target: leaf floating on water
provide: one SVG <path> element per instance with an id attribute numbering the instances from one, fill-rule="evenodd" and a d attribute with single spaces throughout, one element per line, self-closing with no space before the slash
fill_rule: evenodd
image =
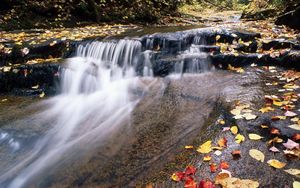
<path id="1" fill-rule="evenodd" d="M 288 140 L 285 144 L 284 142 L 283 144 L 286 148 L 291 150 L 294 149 L 299 149 L 299 143 L 297 143 L 289 139 Z"/>
<path id="2" fill-rule="evenodd" d="M 284 163 L 274 159 L 272 159 L 266 162 L 271 166 L 275 168 L 280 169 L 286 166 L 286 163 Z"/>
<path id="3" fill-rule="evenodd" d="M 2 99 L 1 102 L 5 102 L 9 100 L 7 99 Z"/>
<path id="4" fill-rule="evenodd" d="M 237 134 L 238 132 L 238 127 L 236 126 L 231 127 L 230 129 L 233 134 Z"/>
<path id="5" fill-rule="evenodd" d="M 235 142 L 239 144 L 244 141 L 245 141 L 245 137 L 243 135 L 239 134 L 235 137 Z"/>
<path id="6" fill-rule="evenodd" d="M 300 170 L 298 169 L 286 169 L 288 170 L 283 170 L 286 172 L 290 174 L 295 176 L 300 177 Z"/>
<path id="7" fill-rule="evenodd" d="M 261 135 L 250 133 L 252 134 L 247 135 L 249 136 L 249 139 L 254 140 L 259 140 L 263 138 L 264 137 L 259 136 Z"/>
<path id="8" fill-rule="evenodd" d="M 211 145 L 211 141 L 208 141 L 206 142 L 200 146 L 198 147 L 197 151 L 200 153 L 204 153 L 204 154 L 208 153 L 212 151 Z"/>
<path id="9" fill-rule="evenodd" d="M 252 149 L 249 151 L 249 155 L 253 158 L 259 161 L 264 162 L 265 157 L 263 153 L 260 151 L 256 149 Z"/>

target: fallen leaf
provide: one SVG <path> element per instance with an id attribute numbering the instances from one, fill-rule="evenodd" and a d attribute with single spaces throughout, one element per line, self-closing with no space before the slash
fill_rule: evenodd
<path id="1" fill-rule="evenodd" d="M 300 140 L 300 133 L 295 133 L 297 134 L 293 135 L 292 139 L 295 141 L 296 141 Z"/>
<path id="2" fill-rule="evenodd" d="M 219 164 L 219 169 L 228 169 L 229 168 L 229 164 L 225 161 L 221 161 L 220 166 Z"/>
<path id="3" fill-rule="evenodd" d="M 45 93 L 43 92 L 38 96 L 41 98 L 43 98 L 45 95 Z"/>
<path id="4" fill-rule="evenodd" d="M 200 153 L 205 153 L 203 154 L 208 153 L 212 151 L 211 146 L 211 141 L 208 141 L 206 142 L 200 146 L 198 147 L 197 151 Z"/>
<path id="5" fill-rule="evenodd" d="M 293 188 L 300 188 L 300 182 L 296 181 L 294 181 L 293 184 Z"/>
<path id="6" fill-rule="evenodd" d="M 286 169 L 288 170 L 283 170 L 286 172 L 290 174 L 295 176 L 300 177 L 300 170 L 298 169 Z"/>
<path id="7" fill-rule="evenodd" d="M 256 149 L 252 149 L 249 151 L 249 155 L 253 158 L 259 161 L 264 162 L 265 157 L 263 153 L 260 151 Z"/>
<path id="8" fill-rule="evenodd" d="M 269 150 L 273 152 L 281 152 L 274 146 L 269 149 Z"/>
<path id="9" fill-rule="evenodd" d="M 261 125 L 261 128 L 266 129 L 270 127 L 266 125 Z"/>
<path id="10" fill-rule="evenodd" d="M 172 180 L 177 182 L 182 181 L 183 177 L 184 179 L 185 173 L 183 172 L 176 172 L 172 174 L 171 178 Z"/>
<path id="11" fill-rule="evenodd" d="M 259 140 L 263 138 L 264 137 L 259 136 L 261 135 L 251 133 L 247 136 L 249 136 L 249 139 L 254 140 Z"/>
<path id="12" fill-rule="evenodd" d="M 215 185 L 210 181 L 208 180 L 204 181 L 206 180 L 201 180 L 199 183 L 199 184 L 198 188 L 215 188 Z"/>
<path id="13" fill-rule="evenodd" d="M 288 140 L 285 144 L 284 142 L 283 144 L 286 148 L 291 150 L 295 148 L 298 149 L 299 149 L 299 143 L 297 143 L 289 139 Z"/>
<path id="14" fill-rule="evenodd" d="M 275 109 L 271 107 L 264 107 L 265 108 L 261 108 L 259 111 L 262 113 L 271 112 L 269 111 L 274 111 Z"/>
<path id="15" fill-rule="evenodd" d="M 239 134 L 237 134 L 237 136 L 235 138 L 235 142 L 239 144 L 244 141 L 245 141 L 245 137 L 243 135 Z"/>
<path id="16" fill-rule="evenodd" d="M 271 166 L 275 168 L 280 169 L 286 166 L 286 163 L 284 163 L 274 159 L 272 159 L 266 162 Z"/>
<path id="17" fill-rule="evenodd" d="M 286 111 L 284 115 L 288 117 L 293 117 L 297 116 L 297 114 L 291 111 Z"/>
<path id="18" fill-rule="evenodd" d="M 230 127 L 223 127 L 222 131 L 225 132 L 225 131 L 229 131 L 230 129 Z"/>
<path id="19" fill-rule="evenodd" d="M 218 140 L 218 145 L 221 147 L 227 147 L 227 139 L 225 137 Z"/>
<path id="20" fill-rule="evenodd" d="M 230 129 L 233 134 L 237 134 L 238 132 L 238 127 L 236 126 L 232 126 Z"/>
<path id="21" fill-rule="evenodd" d="M 194 175 L 196 172 L 196 168 L 192 166 L 187 166 L 185 170 L 185 174 L 188 175 Z"/>
<path id="22" fill-rule="evenodd" d="M 283 151 L 286 156 L 286 157 L 291 158 L 300 158 L 300 149 L 295 149 L 291 150 L 283 150 Z"/>
<path id="23" fill-rule="evenodd" d="M 215 163 L 211 163 L 210 166 L 210 171 L 213 173 L 217 171 L 217 165 Z"/>
<path id="24" fill-rule="evenodd" d="M 185 149 L 193 149 L 195 147 L 188 145 L 190 146 L 185 146 Z"/>
<path id="25" fill-rule="evenodd" d="M 272 128 L 270 132 L 271 134 L 276 135 L 280 135 L 280 131 L 278 129 L 274 128 Z"/>
<path id="26" fill-rule="evenodd" d="M 189 177 L 185 179 L 184 188 L 197 188 L 197 184 L 192 177 Z"/>
<path id="27" fill-rule="evenodd" d="M 205 157 L 204 155 L 203 161 L 207 162 L 211 160 L 212 157 L 210 155 L 206 155 Z"/>
<path id="28" fill-rule="evenodd" d="M 219 179 L 215 181 L 215 184 L 219 184 L 220 185 L 224 188 L 257 188 L 259 187 L 259 183 L 257 181 L 245 179 L 244 180 L 242 179 L 235 178 L 231 177 L 233 178 L 228 178 L 220 179 L 219 181 Z"/>
<path id="29" fill-rule="evenodd" d="M 239 150 L 235 150 L 231 152 L 232 155 L 234 159 L 240 158 L 241 156 L 241 151 Z"/>
<path id="30" fill-rule="evenodd" d="M 218 150 L 213 153 L 218 156 L 219 156 L 223 153 L 222 152 Z"/>
<path id="31" fill-rule="evenodd" d="M 276 137 L 268 141 L 268 144 L 271 145 L 273 143 L 282 143 L 283 141 L 284 140 L 278 137 Z"/>
<path id="32" fill-rule="evenodd" d="M 295 124 L 287 126 L 292 129 L 300 131 L 300 125 L 298 124 Z"/>
<path id="33" fill-rule="evenodd" d="M 272 118 L 271 118 L 273 121 L 284 120 L 286 119 L 286 116 L 272 116 Z"/>
<path id="34" fill-rule="evenodd" d="M 226 122 L 222 119 L 217 121 L 219 122 L 218 123 L 222 125 L 224 125 Z"/>
<path id="35" fill-rule="evenodd" d="M 242 116 L 247 120 L 252 120 L 257 118 L 257 116 L 253 114 L 249 113 L 247 113 Z"/>

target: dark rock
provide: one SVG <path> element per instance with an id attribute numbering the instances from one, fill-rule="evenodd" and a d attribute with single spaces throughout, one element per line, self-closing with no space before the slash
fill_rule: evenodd
<path id="1" fill-rule="evenodd" d="M 291 28 L 300 30 L 300 6 L 299 6 L 294 10 L 290 11 L 278 17 L 276 21 L 275 20 L 275 24 L 280 25 L 285 25 Z"/>
<path id="2" fill-rule="evenodd" d="M 276 39 L 278 40 L 273 40 L 269 42 L 265 43 L 262 44 L 262 49 L 265 50 L 270 50 L 271 48 L 276 49 L 282 49 L 291 48 L 295 48 L 297 49 L 299 45 L 300 44 L 298 44 L 294 42 L 282 39 Z"/>
<path id="3" fill-rule="evenodd" d="M 235 49 L 235 50 L 243 52 L 254 53 L 257 51 L 258 47 L 258 44 L 255 40 L 253 41 L 248 45 L 242 44 L 238 44 L 238 45 Z"/>
<path id="4" fill-rule="evenodd" d="M 275 9 L 271 8 L 270 9 L 258 10 L 260 11 L 252 12 L 245 12 L 243 13 L 241 18 L 243 19 L 252 20 L 264 20 L 264 19 L 276 16 L 277 12 Z"/>

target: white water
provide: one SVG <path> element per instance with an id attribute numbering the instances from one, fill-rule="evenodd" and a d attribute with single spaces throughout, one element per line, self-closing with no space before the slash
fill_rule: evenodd
<path id="1" fill-rule="evenodd" d="M 134 72 L 134 65 L 137 61 L 137 57 L 141 52 L 141 43 L 137 41 L 121 40 L 117 43 L 110 42 L 104 43 L 94 42 L 83 46 L 79 46 L 77 52 L 77 57 L 69 59 L 66 65 L 68 67 L 62 70 L 62 93 L 46 102 L 51 107 L 37 116 L 47 121 L 52 121 L 52 128 L 42 139 L 37 142 L 35 147 L 26 158 L 0 177 L 2 183 L 8 179 L 11 179 L 7 187 L 14 188 L 25 187 L 35 177 L 61 160 L 67 155 L 72 155 L 73 149 L 82 146 L 87 148 L 91 148 L 100 144 L 114 131 L 122 125 L 130 123 L 130 114 L 134 107 L 137 103 L 139 99 L 129 96 L 129 90 L 137 86 L 137 78 Z"/>
<path id="2" fill-rule="evenodd" d="M 76 57 L 68 59 L 65 65 L 61 72 L 61 94 L 50 99 L 45 102 L 47 109 L 41 113 L 37 115 L 37 119 L 41 119 L 41 123 L 50 124 L 51 128 L 41 139 L 37 141 L 35 146 L 24 158 L 24 160 L 18 162 L 5 173 L 0 176 L 0 187 L 17 188 L 26 187 L 32 183 L 40 176 L 56 165 L 61 161 L 73 155 L 78 155 L 82 152 L 90 150 L 102 144 L 111 135 L 126 124 L 130 124 L 130 115 L 140 98 L 131 94 L 130 90 L 136 90 L 139 86 L 146 90 L 147 86 L 140 82 L 140 78 L 136 76 L 135 70 L 142 56 L 143 61 L 142 76 L 149 77 L 153 77 L 153 72 L 151 60 L 152 50 L 142 51 L 142 45 L 140 41 L 136 40 L 121 40 L 117 42 L 94 42 L 84 45 L 78 47 Z M 190 73 L 197 73 L 208 68 L 208 64 L 206 60 L 206 54 L 201 53 L 198 47 L 193 45 L 188 49 L 178 54 L 178 58 L 185 58 L 190 56 L 196 59 L 186 71 Z M 175 73 L 182 75 L 183 71 L 184 61 L 175 64 Z M 147 41 L 147 46 L 153 47 L 152 43 Z M 196 43 L 201 43 L 201 39 L 197 39 Z M 199 58 L 204 60 L 199 62 Z"/>

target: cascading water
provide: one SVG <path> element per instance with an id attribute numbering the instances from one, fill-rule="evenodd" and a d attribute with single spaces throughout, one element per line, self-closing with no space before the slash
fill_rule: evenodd
<path id="1" fill-rule="evenodd" d="M 198 73 L 210 68 L 207 58 L 207 54 L 201 52 L 202 39 L 196 35 L 193 42 L 184 48 L 183 40 L 179 38 L 170 40 L 162 39 L 162 43 L 158 44 L 154 39 L 147 39 L 145 47 L 141 39 L 129 40 L 127 39 L 109 42 L 93 42 L 78 46 L 75 57 L 68 59 L 61 71 L 61 94 L 50 99 L 43 103 L 48 108 L 35 117 L 41 119 L 41 123 L 50 124 L 50 128 L 48 131 L 25 156 L 25 159 L 18 162 L 8 169 L 3 169 L 0 178 L 0 187 L 14 188 L 25 187 L 34 183 L 37 177 L 41 176 L 56 165 L 62 160 L 71 156 L 101 145 L 110 135 L 120 127 L 130 123 L 130 114 L 140 99 L 140 95 L 136 95 L 132 94 L 131 90 L 138 90 L 142 84 L 142 91 L 148 86 L 143 83 L 140 83 L 141 77 L 152 77 L 155 73 L 155 69 L 163 67 L 165 62 L 172 63 L 171 73 L 176 73 L 181 75 L 185 72 L 192 73 Z"/>
<path id="2" fill-rule="evenodd" d="M 52 165 L 56 163 L 68 152 L 72 152 L 73 146 L 86 144 L 90 147 L 101 143 L 112 132 L 120 125 L 128 123 L 130 113 L 139 100 L 130 96 L 128 90 L 134 88 L 138 77 L 135 77 L 134 66 L 141 51 L 141 44 L 139 41 L 121 40 L 117 43 L 111 42 L 94 42 L 83 46 L 79 46 L 77 52 L 77 56 L 68 60 L 66 67 L 62 71 L 62 93 L 46 102 L 50 105 L 49 109 L 37 116 L 51 121 L 55 120 L 50 130 L 43 139 L 39 140 L 36 145 L 26 159 L 22 161 L 0 177 L 0 179 L 4 186 L 12 188 L 25 187 L 30 181 Z"/>

